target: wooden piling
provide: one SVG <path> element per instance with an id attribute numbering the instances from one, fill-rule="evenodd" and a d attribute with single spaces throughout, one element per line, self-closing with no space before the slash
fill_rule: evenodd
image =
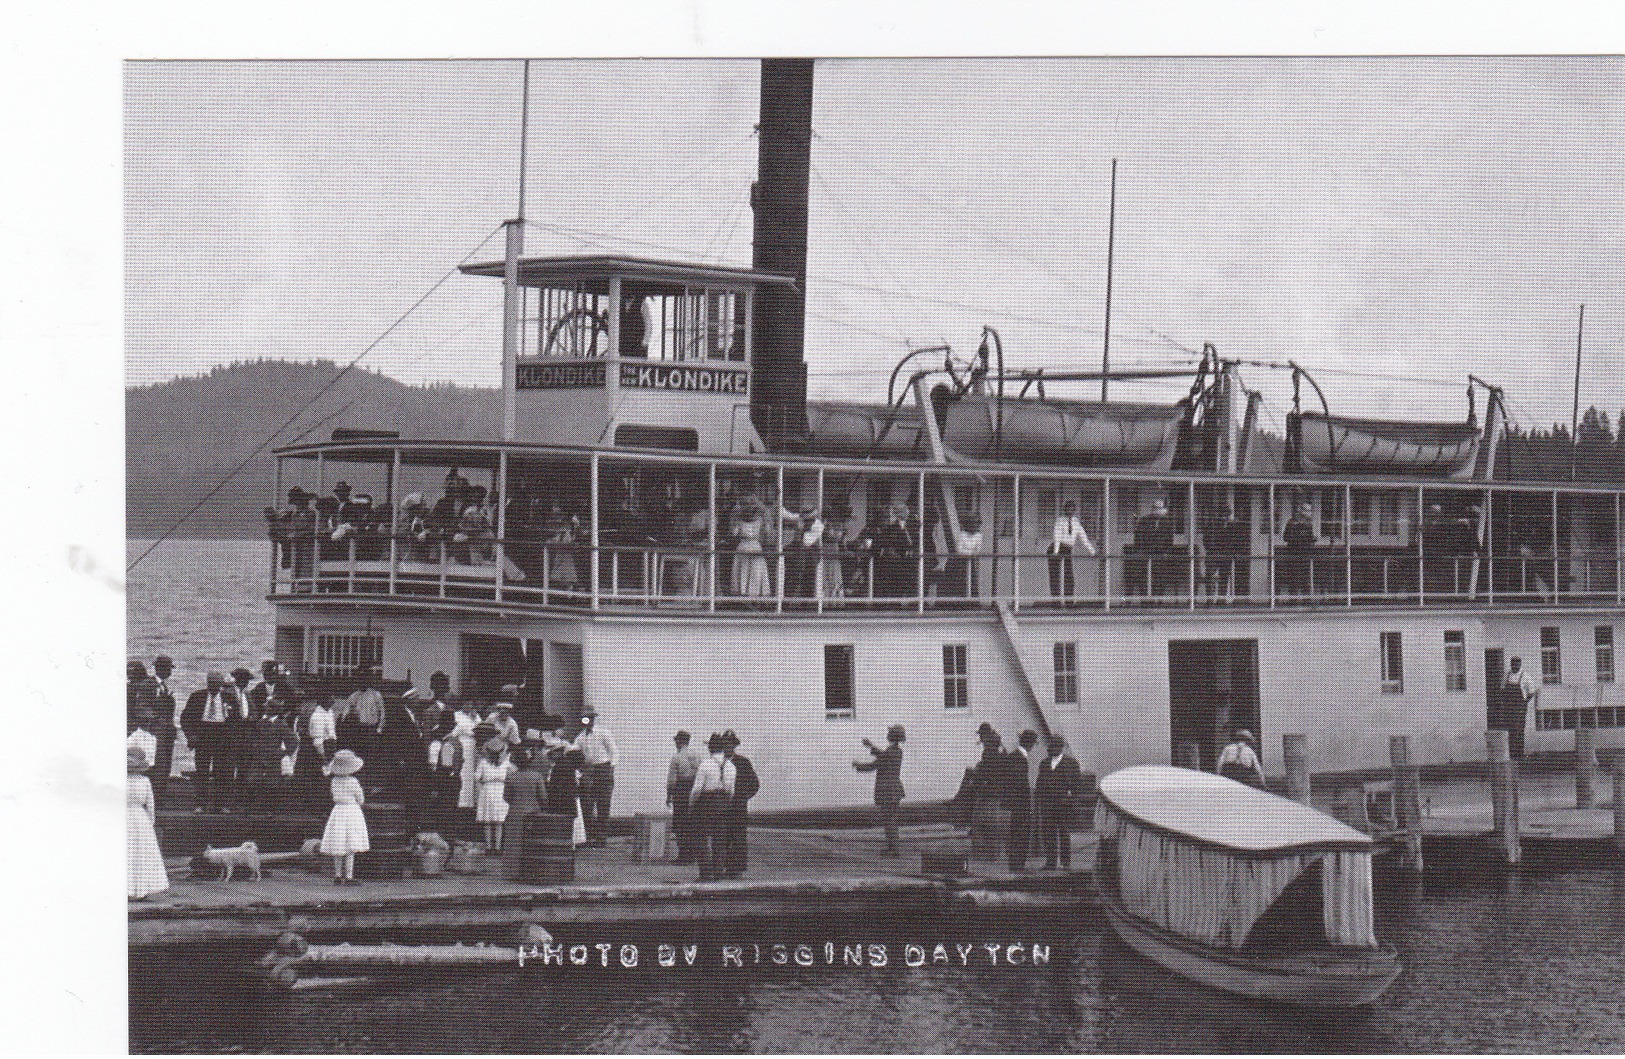
<path id="1" fill-rule="evenodd" d="M 1194 741 L 1180 742 L 1176 747 L 1175 764 L 1180 767 L 1200 770 L 1200 745 Z"/>
<path id="2" fill-rule="evenodd" d="M 1306 755 L 1306 736 L 1302 734 L 1283 734 L 1282 738 L 1287 790 L 1287 797 L 1308 806 L 1311 800 L 1311 788 Z"/>
<path id="3" fill-rule="evenodd" d="M 1506 864 L 1518 864 L 1521 860 L 1521 845 L 1519 835 L 1518 793 L 1515 767 L 1509 755 L 1508 733 L 1502 730 L 1486 731 L 1486 742 L 1489 760 L 1494 828 L 1494 840 Z"/>
<path id="4" fill-rule="evenodd" d="M 1595 750 L 1595 730 L 1588 727 L 1580 727 L 1575 730 L 1575 775 L 1576 807 L 1580 809 L 1589 809 L 1595 805 L 1594 784 L 1597 761 Z"/>
<path id="5" fill-rule="evenodd" d="M 1420 779 L 1419 768 L 1411 762 L 1408 735 L 1390 736 L 1390 754 L 1394 791 L 1394 804 L 1396 820 L 1402 839 L 1402 867 L 1420 871 L 1423 866 Z"/>
<path id="6" fill-rule="evenodd" d="M 1612 782 L 1614 831 L 1612 841 L 1614 848 L 1625 854 L 1625 751 L 1616 750 L 1612 759 Z"/>

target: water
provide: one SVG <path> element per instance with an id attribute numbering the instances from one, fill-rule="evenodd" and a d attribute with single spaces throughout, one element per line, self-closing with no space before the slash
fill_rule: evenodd
<path id="1" fill-rule="evenodd" d="M 1178 979 L 1123 948 L 1092 914 L 1063 922 L 1019 919 L 866 925 L 889 946 L 886 968 L 798 967 L 659 969 L 644 963 L 637 971 L 506 971 L 375 982 L 334 992 L 265 993 L 241 973 L 257 953 L 198 953 L 133 960 L 131 968 L 131 1049 L 143 1052 L 1150 1052 L 1625 1052 L 1625 870 L 1601 865 L 1588 869 L 1475 875 L 1438 866 L 1418 885 L 1380 877 L 1378 932 L 1399 950 L 1406 969 L 1388 995 L 1364 1012 L 1317 1016 L 1229 997 Z M 169 652 L 177 662 L 176 690 L 192 688 L 207 669 L 257 663 L 269 647 L 273 619 L 263 596 L 269 551 L 263 542 L 167 542 L 130 575 L 128 637 L 133 657 Z M 899 966 L 904 942 L 1036 941 L 1051 943 L 1055 958 L 1047 966 Z M 828 923 L 730 924 L 709 942 L 820 942 Z M 657 932 L 630 936 L 644 949 L 668 938 Z"/>

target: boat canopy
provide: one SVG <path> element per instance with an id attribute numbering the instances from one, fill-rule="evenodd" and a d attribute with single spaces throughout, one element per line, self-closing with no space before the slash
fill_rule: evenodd
<path id="1" fill-rule="evenodd" d="M 1118 892 L 1128 912 L 1183 936 L 1212 945 L 1240 948 L 1257 922 L 1296 878 L 1317 865 L 1321 871 L 1322 923 L 1327 940 L 1337 945 L 1376 946 L 1372 916 L 1371 841 L 1366 835 L 1308 807 L 1213 774 L 1167 766 L 1136 766 L 1107 775 L 1100 783 L 1096 828 L 1116 845 Z"/>

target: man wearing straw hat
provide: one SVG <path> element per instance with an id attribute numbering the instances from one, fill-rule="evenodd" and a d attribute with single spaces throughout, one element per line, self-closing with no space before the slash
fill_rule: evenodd
<path id="1" fill-rule="evenodd" d="M 607 827 L 615 776 L 615 767 L 618 762 L 618 748 L 610 733 L 597 724 L 596 713 L 589 706 L 580 716 L 581 730 L 572 745 L 581 752 L 584 763 L 581 776 L 580 804 L 586 836 L 586 846 L 603 848 L 607 843 Z"/>

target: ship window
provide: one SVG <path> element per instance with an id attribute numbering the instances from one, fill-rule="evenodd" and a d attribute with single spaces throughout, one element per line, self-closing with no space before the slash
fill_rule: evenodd
<path id="1" fill-rule="evenodd" d="M 1399 495 L 1388 493 L 1379 497 L 1378 508 L 1378 534 L 1382 536 L 1396 537 L 1401 535 L 1400 522 L 1401 505 Z"/>
<path id="2" fill-rule="evenodd" d="M 1445 630 L 1444 635 L 1444 651 L 1445 691 L 1450 692 L 1464 692 L 1467 687 L 1465 638 L 1463 630 Z"/>
<path id="3" fill-rule="evenodd" d="M 320 676 L 348 675 L 364 664 L 375 666 L 380 664 L 382 659 L 383 636 L 371 634 L 318 632 L 315 637 L 316 674 Z"/>
<path id="4" fill-rule="evenodd" d="M 658 336 L 654 355 L 666 360 L 720 360 L 743 361 L 746 353 L 744 300 L 739 292 L 727 289 L 688 287 L 682 293 L 649 298 L 645 311 Z"/>
<path id="5" fill-rule="evenodd" d="M 1322 537 L 1334 541 L 1341 541 L 1343 536 L 1343 490 L 1339 488 L 1330 488 L 1322 491 L 1320 499 L 1320 532 Z"/>
<path id="6" fill-rule="evenodd" d="M 851 718 L 854 714 L 854 697 L 853 646 L 848 644 L 824 645 L 824 690 L 826 718 Z"/>
<path id="7" fill-rule="evenodd" d="M 609 300 L 606 295 L 594 293 L 581 284 L 573 288 L 545 287 L 533 294 L 525 288 L 522 335 L 527 346 L 534 340 L 534 347 L 522 349 L 520 353 L 569 358 L 599 357 L 607 354 Z"/>
<path id="8" fill-rule="evenodd" d="M 1357 493 L 1353 497 L 1350 516 L 1351 536 L 1363 537 L 1372 535 L 1372 521 L 1373 499 L 1369 494 Z"/>
<path id="9" fill-rule="evenodd" d="M 1076 704 L 1079 699 L 1078 687 L 1077 646 L 1076 642 L 1058 642 L 1053 644 L 1054 690 L 1054 699 L 1057 704 Z"/>
<path id="10" fill-rule="evenodd" d="M 1120 534 L 1132 534 L 1140 512 L 1140 486 L 1133 484 L 1116 484 L 1113 489 L 1117 507 L 1116 531 Z"/>
<path id="11" fill-rule="evenodd" d="M 1594 629 L 1596 681 L 1600 684 L 1615 682 L 1614 659 L 1614 630 L 1612 625 L 1598 625 Z"/>
<path id="12" fill-rule="evenodd" d="M 1541 627 L 1540 634 L 1542 683 L 1550 685 L 1562 684 L 1560 634 L 1559 628 L 1554 626 Z"/>
<path id="13" fill-rule="evenodd" d="M 944 693 L 945 709 L 969 709 L 968 694 L 967 644 L 947 644 L 942 647 Z"/>
<path id="14" fill-rule="evenodd" d="M 1403 693 L 1403 654 L 1401 633 L 1393 630 L 1380 633 L 1381 667 L 1381 690 L 1385 693 Z"/>

